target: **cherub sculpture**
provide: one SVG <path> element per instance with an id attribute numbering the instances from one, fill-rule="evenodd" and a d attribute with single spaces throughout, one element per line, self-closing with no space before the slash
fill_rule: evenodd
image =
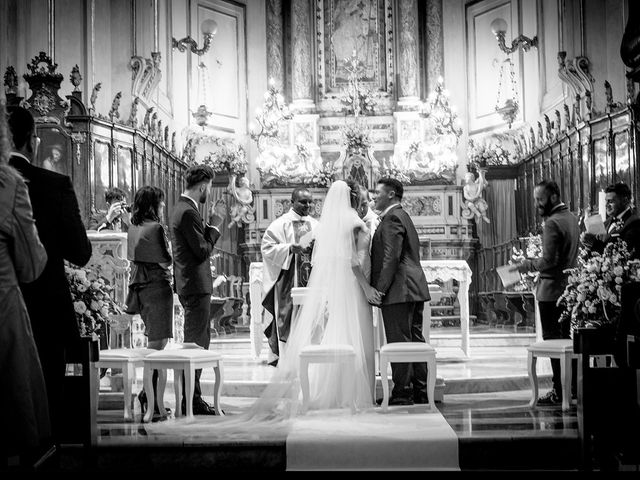
<path id="1" fill-rule="evenodd" d="M 481 220 L 490 223 L 490 221 L 486 214 L 488 207 L 487 202 L 482 198 L 482 194 L 487 184 L 485 176 L 485 170 L 481 168 L 478 171 L 478 178 L 475 179 L 474 174 L 470 172 L 466 174 L 463 188 L 464 204 L 462 211 L 463 218 L 470 219 L 475 218 L 478 223 Z"/>
<path id="2" fill-rule="evenodd" d="M 254 207 L 251 205 L 253 201 L 253 196 L 248 179 L 244 176 L 237 178 L 236 175 L 231 175 L 228 189 L 235 201 L 230 210 L 231 218 L 232 219 L 228 226 L 231 227 L 235 224 L 240 228 L 244 222 L 245 225 L 255 220 Z"/>

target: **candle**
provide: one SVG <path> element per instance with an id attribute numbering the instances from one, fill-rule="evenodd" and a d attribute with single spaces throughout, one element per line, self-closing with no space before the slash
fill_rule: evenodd
<path id="1" fill-rule="evenodd" d="M 600 191 L 598 194 L 598 213 L 601 215 L 603 222 L 606 221 L 606 195 L 604 191 Z"/>

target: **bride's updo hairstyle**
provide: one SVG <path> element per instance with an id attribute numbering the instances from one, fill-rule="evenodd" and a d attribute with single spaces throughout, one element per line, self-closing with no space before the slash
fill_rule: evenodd
<path id="1" fill-rule="evenodd" d="M 359 208 L 360 202 L 360 185 L 352 180 L 345 180 L 350 189 L 350 195 L 349 195 L 351 207 L 355 209 Z"/>

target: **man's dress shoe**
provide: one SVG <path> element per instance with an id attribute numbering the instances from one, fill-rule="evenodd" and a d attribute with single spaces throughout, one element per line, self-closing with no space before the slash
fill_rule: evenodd
<path id="1" fill-rule="evenodd" d="M 390 397 L 389 400 L 389 406 L 400 405 L 413 405 L 414 401 L 410 398 L 398 397 Z M 381 405 L 383 400 L 382 398 L 378 398 L 376 401 L 377 405 Z"/>
<path id="2" fill-rule="evenodd" d="M 215 407 L 211 406 L 205 401 L 203 399 L 199 399 L 194 401 L 193 406 L 193 415 L 217 415 Z M 182 408 L 183 414 L 186 413 L 186 404 L 183 398 L 182 404 Z"/>

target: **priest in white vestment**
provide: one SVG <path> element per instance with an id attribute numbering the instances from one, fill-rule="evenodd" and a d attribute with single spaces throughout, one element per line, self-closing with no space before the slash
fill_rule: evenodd
<path id="1" fill-rule="evenodd" d="M 305 188 L 298 188 L 292 192 L 292 205 L 290 210 L 272 222 L 263 235 L 261 246 L 263 265 L 263 306 L 274 318 L 265 330 L 271 352 L 269 363 L 275 366 L 278 359 L 284 352 L 291 325 L 293 309 L 291 291 L 292 287 L 305 286 L 310 272 L 310 256 L 312 244 L 309 240 L 318 221 L 309 215 L 313 205 L 313 199 L 310 191 Z"/>

